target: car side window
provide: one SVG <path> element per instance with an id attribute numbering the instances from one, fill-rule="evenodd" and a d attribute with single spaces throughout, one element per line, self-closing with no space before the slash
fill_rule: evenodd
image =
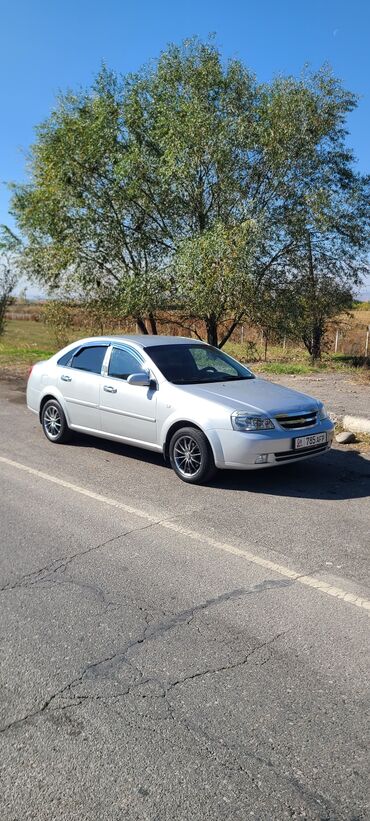
<path id="1" fill-rule="evenodd" d="M 131 375 L 135 373 L 138 373 L 144 370 L 143 364 L 138 357 L 127 349 L 113 347 L 108 368 L 108 374 L 109 376 L 125 380 Z"/>
<path id="2" fill-rule="evenodd" d="M 70 365 L 71 361 L 77 350 L 79 350 L 79 347 L 75 347 L 74 349 L 70 350 L 57 360 L 57 364 L 60 366 L 64 366 L 65 367 Z"/>
<path id="3" fill-rule="evenodd" d="M 89 346 L 83 347 L 77 351 L 72 360 L 71 365 L 72 368 L 98 374 L 101 374 L 102 365 L 108 345 L 98 345 L 96 346 Z"/>

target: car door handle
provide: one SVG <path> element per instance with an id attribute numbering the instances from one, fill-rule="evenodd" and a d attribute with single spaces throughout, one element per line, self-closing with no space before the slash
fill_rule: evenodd
<path id="1" fill-rule="evenodd" d="M 111 386 L 104 386 L 104 391 L 110 393 L 117 393 L 117 388 L 115 388 Z"/>
<path id="2" fill-rule="evenodd" d="M 71 382 L 72 380 L 73 379 L 69 376 L 64 374 L 61 376 L 61 380 L 67 382 Z"/>

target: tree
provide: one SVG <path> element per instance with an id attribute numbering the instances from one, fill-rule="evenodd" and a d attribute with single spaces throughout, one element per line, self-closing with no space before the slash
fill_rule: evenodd
<path id="1" fill-rule="evenodd" d="M 370 177 L 355 173 L 353 152 L 345 146 L 345 114 L 355 102 L 343 92 L 337 80 L 327 73 L 325 79 L 326 99 L 319 94 L 320 107 L 324 106 L 329 115 L 326 133 L 307 163 L 302 162 L 294 211 L 290 218 L 289 227 L 292 243 L 285 256 L 283 272 L 272 267 L 255 299 L 250 313 L 259 325 L 263 321 L 266 331 L 302 340 L 314 361 L 321 358 L 322 347 L 330 319 L 350 307 L 351 293 L 369 270 L 370 230 Z"/>
<path id="2" fill-rule="evenodd" d="M 17 266 L 17 255 L 19 247 L 19 239 L 5 226 L 1 226 L 0 237 L 0 336 L 4 333 L 6 312 L 13 299 L 12 294 L 19 277 Z"/>
<path id="3" fill-rule="evenodd" d="M 286 337 L 293 336 L 293 327 L 295 327 L 293 317 L 295 309 L 292 304 L 292 289 L 287 285 L 286 278 L 282 279 L 280 275 L 276 276 L 270 274 L 261 284 L 260 288 L 254 293 L 247 310 L 247 319 L 262 332 L 264 344 L 264 358 L 266 362 L 268 345 L 271 340 L 280 341 Z"/>
<path id="4" fill-rule="evenodd" d="M 52 291 L 78 290 L 87 298 L 116 300 L 123 310 L 134 315 L 142 331 L 146 330 L 142 312 L 148 312 L 155 331 L 153 312 L 160 300 L 156 282 L 152 275 L 156 265 L 155 248 L 150 245 L 149 233 L 141 212 L 135 206 L 125 174 L 123 160 L 127 145 L 126 131 L 122 117 L 122 89 L 114 76 L 103 68 L 90 92 L 62 95 L 48 120 L 38 127 L 37 140 L 30 153 L 31 181 L 26 185 L 14 186 L 13 207 L 20 229 L 26 241 L 23 257 L 24 270 Z"/>
<path id="5" fill-rule="evenodd" d="M 289 302 L 289 311 L 286 316 L 286 335 L 293 339 L 302 341 L 310 355 L 313 364 L 321 358 L 325 338 L 330 326 L 330 320 L 351 308 L 353 296 L 351 288 L 325 272 L 321 274 L 316 272 L 313 276 L 303 277 L 298 281 L 291 283 L 291 288 L 288 296 Z"/>
<path id="6" fill-rule="evenodd" d="M 310 354 L 313 362 L 321 358 L 322 347 L 329 320 L 351 306 L 353 298 L 353 288 L 361 282 L 363 275 L 369 271 L 368 253 L 370 249 L 370 177 L 363 177 L 353 172 L 351 151 L 345 153 L 334 146 L 329 149 L 323 163 L 320 157 L 316 170 L 310 181 L 310 191 L 302 198 L 297 211 L 296 241 L 290 252 L 286 292 L 288 296 L 289 311 L 287 317 L 291 335 L 301 338 Z"/>
<path id="7" fill-rule="evenodd" d="M 354 97 L 333 84 L 327 70 L 301 80 L 280 79 L 271 84 L 258 85 L 253 75 L 238 61 L 231 61 L 225 66 L 217 49 L 212 45 L 193 40 L 179 47 L 173 46 L 161 55 L 158 64 L 128 79 L 125 97 L 125 118 L 131 138 L 125 160 L 132 165 L 128 177 L 136 178 L 136 197 L 146 218 L 154 223 L 169 245 L 168 257 L 176 301 L 186 314 L 190 303 L 192 316 L 205 322 L 207 339 L 221 344 L 242 318 L 246 307 L 245 296 L 257 291 L 267 273 L 272 269 L 283 274 L 288 252 L 294 243 L 296 207 L 323 141 L 335 138 L 341 117 L 354 106 Z M 229 297 L 224 304 L 227 312 L 213 308 L 218 294 L 224 294 L 224 266 L 218 265 L 221 281 L 215 282 L 215 269 L 196 264 L 197 253 L 205 262 L 205 248 L 215 241 L 219 226 L 234 233 L 242 225 L 251 227 L 250 237 L 245 231 L 243 299 L 238 288 L 233 306 Z M 187 289 L 184 267 L 184 251 L 189 265 Z M 227 322 L 227 329 L 219 341 L 219 326 Z M 224 241 L 226 258 L 230 253 Z M 205 311 L 206 300 L 211 309 Z"/>
<path id="8" fill-rule="evenodd" d="M 13 210 L 26 241 L 23 259 L 26 269 L 52 288 L 76 282 L 89 299 L 112 301 L 124 315 L 132 314 L 143 332 L 156 332 L 156 313 L 163 308 L 175 305 L 184 316 L 204 323 L 207 340 L 222 345 L 245 314 L 268 275 L 283 280 L 294 267 L 292 255 L 306 233 L 304 213 L 312 183 L 321 180 L 324 196 L 331 185 L 328 157 L 336 155 L 338 187 L 345 186 L 348 163 L 344 148 L 344 117 L 355 105 L 355 97 L 341 88 L 327 69 L 301 78 L 279 78 L 270 84 L 260 84 L 238 59 L 225 63 L 215 45 L 194 39 L 164 51 L 156 63 L 127 78 L 119 78 L 104 68 L 89 91 L 61 96 L 49 119 L 39 127 L 29 162 L 31 177 L 27 185 L 14 187 Z"/>
<path id="9" fill-rule="evenodd" d="M 220 222 L 208 230 L 184 241 L 180 244 L 176 260 L 176 285 L 178 300 L 186 313 L 182 318 L 182 322 L 200 319 L 205 323 L 208 344 L 223 347 L 240 321 L 248 300 L 248 290 L 250 283 L 248 272 L 250 249 L 255 239 L 253 224 L 245 223 L 228 229 Z M 226 323 L 226 329 L 223 336 L 219 336 L 220 325 Z"/>
<path id="10" fill-rule="evenodd" d="M 47 300 L 42 309 L 42 320 L 51 330 L 55 340 L 56 345 L 61 348 L 68 344 L 71 338 L 74 321 L 75 307 L 72 302 L 59 298 Z"/>

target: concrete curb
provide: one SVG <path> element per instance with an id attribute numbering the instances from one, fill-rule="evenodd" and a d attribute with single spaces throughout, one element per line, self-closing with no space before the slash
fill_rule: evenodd
<path id="1" fill-rule="evenodd" d="M 358 417 L 349 415 L 345 415 L 342 421 L 342 425 L 344 429 L 355 433 L 363 433 L 370 434 L 370 419 L 365 417 Z"/>

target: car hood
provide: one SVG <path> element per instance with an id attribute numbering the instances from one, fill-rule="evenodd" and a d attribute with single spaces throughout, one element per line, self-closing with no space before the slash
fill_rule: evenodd
<path id="1" fill-rule="evenodd" d="M 264 413 L 273 416 L 280 412 L 306 411 L 318 408 L 320 403 L 314 398 L 299 392 L 260 378 L 221 383 L 208 383 L 204 385 L 190 385 L 184 388 L 187 394 L 192 394 L 199 398 L 203 398 L 235 410 L 251 410 Z"/>

